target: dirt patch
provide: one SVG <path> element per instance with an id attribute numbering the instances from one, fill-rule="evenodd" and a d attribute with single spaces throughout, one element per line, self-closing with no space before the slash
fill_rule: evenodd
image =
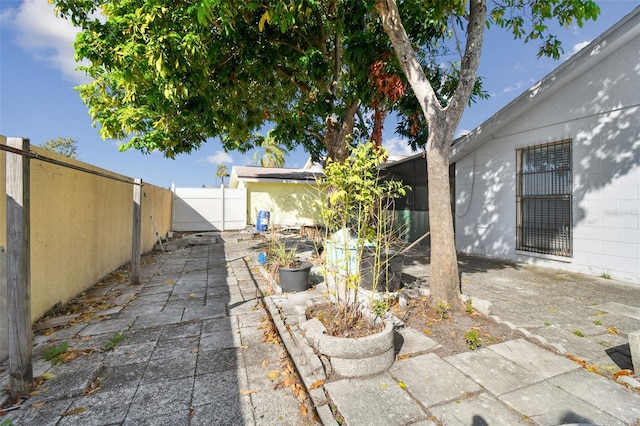
<path id="1" fill-rule="evenodd" d="M 308 319 L 313 318 L 317 318 L 325 326 L 328 335 L 338 337 L 347 337 L 354 338 L 363 337 L 377 333 L 384 329 L 384 323 L 375 323 L 359 309 L 353 305 L 341 303 L 324 303 L 311 306 L 307 308 L 306 315 Z"/>
<path id="2" fill-rule="evenodd" d="M 407 307 L 401 308 L 396 305 L 392 310 L 393 314 L 403 321 L 405 325 L 423 333 L 440 344 L 441 348 L 434 352 L 438 355 L 443 357 L 473 350 L 510 340 L 522 338 L 522 334 L 481 314 L 469 307 L 465 312 L 453 314 L 445 305 L 435 309 L 428 307 L 428 297 L 410 298 Z"/>

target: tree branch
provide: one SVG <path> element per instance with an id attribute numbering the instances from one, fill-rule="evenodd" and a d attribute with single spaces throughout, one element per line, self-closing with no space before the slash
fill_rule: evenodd
<path id="1" fill-rule="evenodd" d="M 427 78 L 421 65 L 414 53 L 412 45 L 402 24 L 398 9 L 395 0 L 376 0 L 376 8 L 380 16 L 383 27 L 391 40 L 398 59 L 403 70 L 411 86 L 422 109 L 425 113 L 425 118 L 428 123 L 440 115 L 443 110 L 437 98 L 436 94 Z"/>
<path id="2" fill-rule="evenodd" d="M 473 91 L 476 81 L 480 58 L 482 50 L 484 30 L 487 9 L 485 0 L 471 0 L 468 20 L 465 52 L 461 63 L 459 81 L 453 96 L 446 109 L 451 111 L 451 114 L 459 121 Z"/>

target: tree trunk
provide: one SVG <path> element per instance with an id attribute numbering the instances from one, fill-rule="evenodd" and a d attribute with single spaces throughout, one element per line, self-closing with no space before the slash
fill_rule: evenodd
<path id="1" fill-rule="evenodd" d="M 463 310 L 464 305 L 462 301 L 455 241 L 453 217 L 450 200 L 449 162 L 450 144 L 439 145 L 426 151 L 428 178 L 429 219 L 431 243 L 429 289 L 429 305 L 434 308 L 441 303 L 446 303 L 455 311 Z M 446 138 L 449 132 L 437 123 L 430 125 L 429 131 L 433 138 Z"/>
<path id="2" fill-rule="evenodd" d="M 338 119 L 334 116 L 327 118 L 326 122 L 327 126 L 324 141 L 325 147 L 327 151 L 327 157 L 338 163 L 344 163 L 350 152 L 347 148 L 351 141 L 354 127 L 355 115 L 359 103 L 355 102 L 348 105 L 345 112 L 344 120 L 341 124 Z"/>
<path id="3" fill-rule="evenodd" d="M 430 230 L 431 234 L 430 291 L 429 304 L 434 308 L 440 303 L 448 303 L 453 310 L 463 309 L 455 245 L 449 177 L 449 156 L 454 134 L 473 90 L 475 84 L 483 40 L 484 25 L 486 18 L 486 0 L 470 0 L 465 49 L 461 62 L 457 87 L 447 106 L 443 108 L 427 78 L 403 26 L 395 0 L 376 0 L 376 6 L 386 33 L 389 35 L 400 64 L 420 104 L 429 128 L 429 137 L 426 150 L 427 154 L 429 211 Z"/>

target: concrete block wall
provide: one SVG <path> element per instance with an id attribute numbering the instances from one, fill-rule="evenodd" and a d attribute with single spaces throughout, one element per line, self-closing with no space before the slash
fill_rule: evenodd
<path id="1" fill-rule="evenodd" d="M 133 190 L 131 184 L 36 160 L 31 160 L 31 307 L 32 321 L 36 321 L 50 308 L 57 303 L 65 303 L 131 259 L 133 211 Z M 144 252 L 152 249 L 157 240 L 151 217 L 160 235 L 164 236 L 170 230 L 171 212 L 171 194 L 169 190 L 144 183 L 142 191 L 147 195 L 142 201 L 141 247 Z M 128 178 L 33 146 L 32 150 L 42 155 L 126 180 Z M 0 194 L 0 246 L 6 247 L 6 198 L 3 190 Z M 6 177 L 4 152 L 0 150 L 0 185 L 4 188 Z M 0 339 L 6 334 L 6 309 L 2 309 L 0 317 Z M 0 143 L 5 143 L 6 138 L 0 136 Z M 8 347 L 0 340 L 0 348 Z M 0 287 L 0 296 L 5 294 Z"/>
<path id="2" fill-rule="evenodd" d="M 601 276 L 640 284 L 640 112 L 639 101 L 640 37 L 630 37 L 626 26 L 601 46 L 618 45 L 603 61 L 595 62 L 604 49 L 595 47 L 582 63 L 572 63 L 566 71 L 571 77 L 555 76 L 542 100 L 527 109 L 526 103 L 535 101 L 540 86 L 533 86 L 516 106 L 520 114 L 499 124 L 491 123 L 495 128 L 484 131 L 477 139 L 483 141 L 475 148 L 465 153 L 456 163 L 456 239 L 458 250 Z M 573 230 L 573 255 L 569 258 L 539 255 L 516 251 L 516 161 L 518 149 L 566 139 L 572 140 Z M 617 43 L 616 36 L 624 40 Z"/>

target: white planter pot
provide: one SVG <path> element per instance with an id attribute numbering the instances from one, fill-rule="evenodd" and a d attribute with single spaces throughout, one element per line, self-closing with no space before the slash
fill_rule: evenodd
<path id="1" fill-rule="evenodd" d="M 327 335 L 324 325 L 318 319 L 314 318 L 301 324 L 301 329 L 305 332 L 305 336 L 310 345 L 320 354 L 328 358 L 333 372 L 342 377 L 362 377 L 375 375 L 386 371 L 393 363 L 395 358 L 394 343 L 394 327 L 392 322 L 386 322 L 385 327 L 381 332 L 360 338 L 341 338 Z"/>

